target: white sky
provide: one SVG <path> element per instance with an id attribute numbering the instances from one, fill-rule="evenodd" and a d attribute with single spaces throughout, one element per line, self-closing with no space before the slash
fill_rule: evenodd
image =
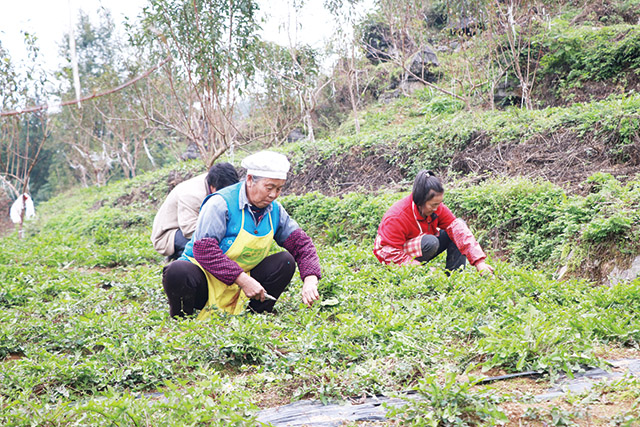
<path id="1" fill-rule="evenodd" d="M 118 24 L 122 23 L 125 16 L 135 17 L 147 0 L 6 0 L 0 0 L 3 4 L 0 8 L 0 40 L 3 46 L 9 53 L 15 62 L 24 59 L 26 55 L 21 31 L 25 31 L 35 34 L 38 38 L 38 43 L 45 63 L 50 70 L 57 68 L 61 60 L 58 56 L 59 45 L 62 41 L 64 33 L 69 32 L 70 16 L 73 16 L 74 23 L 77 22 L 78 8 L 95 17 L 97 9 L 104 6 L 111 10 L 114 21 Z"/>
<path id="2" fill-rule="evenodd" d="M 69 31 L 70 13 L 76 23 L 79 8 L 95 18 L 98 8 L 104 7 L 110 10 L 115 23 L 122 29 L 122 23 L 127 16 L 133 21 L 141 11 L 147 0 L 0 0 L 0 40 L 4 48 L 9 52 L 15 64 L 26 57 L 21 31 L 27 31 L 35 34 L 38 38 L 38 42 L 44 62 L 49 71 L 57 69 L 62 62 L 57 53 L 64 34 Z M 285 45 L 289 44 L 286 28 L 287 18 L 291 21 L 293 43 L 299 42 L 309 44 L 316 48 L 321 48 L 335 32 L 336 26 L 330 14 L 322 8 L 322 0 L 308 0 L 304 10 L 298 16 L 296 21 L 292 19 L 296 14 L 288 5 L 287 0 L 258 0 L 262 6 L 261 12 L 267 15 L 267 20 L 263 25 L 263 38 Z M 295 31 L 295 22 L 303 29 Z M 370 5 L 373 0 L 366 0 Z"/>

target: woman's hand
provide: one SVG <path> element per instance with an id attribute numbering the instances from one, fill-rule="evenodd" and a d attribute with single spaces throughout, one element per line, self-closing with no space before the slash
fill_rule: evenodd
<path id="1" fill-rule="evenodd" d="M 495 269 L 484 261 L 481 261 L 477 263 L 476 262 L 475 266 L 480 275 L 493 274 L 494 270 Z"/>
<path id="2" fill-rule="evenodd" d="M 310 307 L 312 306 L 313 302 L 319 299 L 319 295 L 317 287 L 318 282 L 318 278 L 314 275 L 305 277 L 303 286 L 302 291 L 302 299 L 303 303 Z"/>
<path id="3" fill-rule="evenodd" d="M 256 280 L 247 274 L 248 273 L 242 272 L 238 277 L 235 282 L 242 290 L 249 299 L 253 299 L 258 300 L 262 302 L 265 300 L 265 294 L 266 292 L 262 285 Z"/>

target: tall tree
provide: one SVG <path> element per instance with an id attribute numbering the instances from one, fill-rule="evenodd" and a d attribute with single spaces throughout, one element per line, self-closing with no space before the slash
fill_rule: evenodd
<path id="1" fill-rule="evenodd" d="M 138 44 L 148 46 L 161 57 L 168 51 L 174 59 L 174 66 L 165 68 L 172 92 L 172 100 L 164 103 L 164 108 L 148 111 L 150 119 L 181 135 L 194 145 L 203 161 L 209 166 L 222 154 L 243 138 L 236 123 L 237 103 L 254 74 L 255 55 L 258 44 L 257 2 L 253 0 L 150 0 L 150 4 L 143 12 L 144 28 L 135 39 Z"/>
<path id="2" fill-rule="evenodd" d="M 79 180 L 85 186 L 91 184 L 104 185 L 111 176 L 134 177 L 137 173 L 140 159 L 146 156 L 153 162 L 146 143 L 154 131 L 143 113 L 138 87 L 128 87 L 105 96 L 64 108 L 57 121 L 64 140 L 64 156 L 70 167 L 74 169 Z M 139 64 L 115 32 L 115 25 L 108 10 L 102 9 L 98 11 L 99 20 L 97 24 L 92 23 L 89 15 L 81 12 L 74 32 L 79 76 L 84 94 L 119 87 L 140 69 Z M 70 40 L 67 34 L 61 52 L 69 60 L 60 73 L 65 81 L 61 98 L 71 98 L 73 93 Z M 146 85 L 142 81 L 136 85 Z"/>
<path id="3" fill-rule="evenodd" d="M 16 197 L 21 194 L 30 191 L 30 178 L 34 168 L 38 161 L 44 144 L 49 134 L 48 111 L 43 110 L 35 112 L 8 116 L 0 118 L 0 184 L 12 195 Z M 28 54 L 28 59 L 20 66 L 21 72 L 16 69 L 8 52 L 0 45 L 0 111 L 19 110 L 30 104 L 45 102 L 48 96 L 46 88 L 47 82 L 46 74 L 40 66 L 39 50 L 36 37 L 28 33 L 24 33 L 24 39 Z"/>

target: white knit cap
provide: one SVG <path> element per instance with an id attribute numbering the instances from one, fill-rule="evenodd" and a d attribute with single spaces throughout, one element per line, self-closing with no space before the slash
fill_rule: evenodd
<path id="1" fill-rule="evenodd" d="M 290 166 L 288 159 L 282 154 L 270 151 L 260 151 L 249 156 L 242 160 L 241 166 L 247 169 L 247 175 L 277 179 L 286 179 Z"/>

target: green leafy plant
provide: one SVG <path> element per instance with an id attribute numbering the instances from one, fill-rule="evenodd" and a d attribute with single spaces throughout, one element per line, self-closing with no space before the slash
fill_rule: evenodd
<path id="1" fill-rule="evenodd" d="M 609 238 L 618 238 L 625 235 L 631 228 L 633 221 L 633 217 L 629 213 L 617 212 L 616 213 L 606 218 L 597 218 L 593 220 L 588 224 L 583 233 L 582 236 L 585 240 L 595 242 L 597 243 Z"/>
<path id="2" fill-rule="evenodd" d="M 487 390 L 474 391 L 473 387 L 478 383 L 474 380 L 462 382 L 457 382 L 455 373 L 450 372 L 445 375 L 444 381 L 440 381 L 435 375 L 431 375 L 419 381 L 417 388 L 418 395 L 409 401 L 406 405 L 388 408 L 387 416 L 400 421 L 404 425 L 437 427 L 442 426 L 465 426 L 498 425 L 506 423 L 507 417 L 497 407 L 497 400 L 493 394 Z"/>

